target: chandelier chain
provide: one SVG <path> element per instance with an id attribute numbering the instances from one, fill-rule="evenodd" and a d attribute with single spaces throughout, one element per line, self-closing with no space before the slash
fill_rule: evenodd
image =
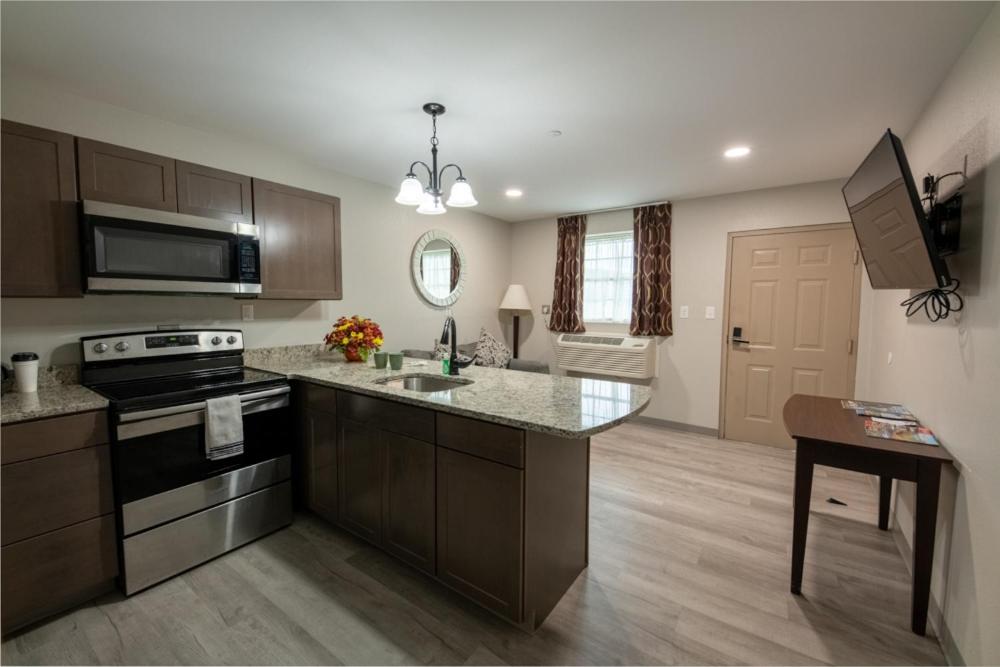
<path id="1" fill-rule="evenodd" d="M 436 122 L 437 114 L 432 114 L 432 136 L 430 142 L 433 147 L 438 145 L 437 131 Z"/>

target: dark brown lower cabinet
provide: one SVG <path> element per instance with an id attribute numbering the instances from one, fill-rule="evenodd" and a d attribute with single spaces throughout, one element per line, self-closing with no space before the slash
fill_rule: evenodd
<path id="1" fill-rule="evenodd" d="M 444 448 L 439 448 L 437 466 L 437 540 L 438 578 L 483 605 L 516 622 L 521 621 L 522 603 L 521 597 L 523 532 L 523 471 L 498 463 Z"/>
<path id="2" fill-rule="evenodd" d="M 118 572 L 115 538 L 115 523 L 113 515 L 106 515 L 5 546 L 0 551 L 1 566 L 0 583 L 3 591 L 2 624 L 4 633 L 81 603 L 111 590 Z"/>
<path id="3" fill-rule="evenodd" d="M 490 610 L 528 630 L 537 629 L 587 565 L 589 441 L 542 434 L 344 391 L 307 385 L 298 389 L 303 429 L 302 451 L 309 508 L 402 560 L 418 568 Z M 331 433 L 335 433 L 336 456 L 330 459 Z"/>
<path id="4" fill-rule="evenodd" d="M 303 413 L 302 425 L 304 445 L 305 489 L 305 500 L 306 506 L 320 516 L 330 521 L 336 521 L 338 514 L 337 432 L 335 415 L 321 411 L 305 409 Z"/>
<path id="5" fill-rule="evenodd" d="M 371 542 L 379 545 L 382 535 L 382 474 L 383 458 L 378 429 L 340 416 L 338 420 L 338 435 L 337 442 L 339 478 L 339 520 L 342 526 Z"/>
<path id="6" fill-rule="evenodd" d="M 118 572 L 109 444 L 107 446 L 106 412 L 100 411 L 2 426 L 0 480 L 2 491 L 2 548 L 0 552 L 0 623 L 4 634 L 91 599 L 112 589 Z"/>
<path id="7" fill-rule="evenodd" d="M 435 567 L 435 448 L 434 444 L 383 430 L 381 437 L 384 458 L 382 545 L 384 549 L 416 567 L 433 574 Z"/>

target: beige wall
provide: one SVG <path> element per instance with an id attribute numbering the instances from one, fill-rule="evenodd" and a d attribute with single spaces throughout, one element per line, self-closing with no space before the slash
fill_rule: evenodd
<path id="1" fill-rule="evenodd" d="M 240 301 L 224 297 L 196 297 L 96 295 L 78 299 L 2 299 L 2 357 L 7 360 L 14 351 L 37 351 L 44 362 L 67 363 L 78 360 L 78 338 L 82 335 L 133 329 L 164 323 L 244 328 L 249 347 L 319 342 L 339 314 L 365 314 L 379 321 L 386 333 L 387 349 L 429 348 L 441 330 L 445 313 L 422 302 L 409 278 L 409 252 L 420 234 L 431 228 L 445 229 L 457 239 L 467 253 L 469 276 L 465 293 L 454 308 L 463 341 L 476 338 L 480 325 L 499 333 L 497 306 L 508 283 L 511 235 L 510 224 L 466 210 L 454 209 L 439 217 L 422 216 L 393 202 L 392 190 L 307 164 L 290 155 L 250 140 L 207 133 L 66 93 L 4 69 L 2 85 L 2 117 L 145 150 L 338 196 L 342 199 L 342 218 L 344 299 L 340 301 L 255 301 L 255 321 L 240 322 Z M 401 156 L 401 170 L 413 157 Z"/>
<path id="2" fill-rule="evenodd" d="M 960 464 L 945 475 L 939 525 L 933 594 L 961 656 L 970 664 L 1000 664 L 1000 443 L 1000 131 L 1000 8 L 995 8 L 903 142 L 914 174 L 961 170 L 963 157 L 968 154 L 970 177 L 962 230 L 963 251 L 948 263 L 961 282 L 967 305 L 959 317 L 932 324 L 920 315 L 907 319 L 898 304 L 910 292 L 895 290 L 877 291 L 863 316 L 870 324 L 866 344 L 869 362 L 859 366 L 858 393 L 859 397 L 905 403 L 938 434 Z M 908 544 L 911 540 L 913 488 L 904 482 L 895 514 Z M 945 642 L 951 657 L 954 647 Z"/>
<path id="3" fill-rule="evenodd" d="M 672 288 L 674 335 L 659 341 L 659 377 L 652 381 L 653 397 L 645 416 L 711 429 L 718 428 L 719 395 L 725 271 L 728 231 L 841 222 L 848 220 L 838 181 L 830 181 L 673 202 L 672 236 Z M 551 303 L 556 247 L 556 226 L 554 218 L 514 224 L 511 281 L 526 284 L 534 309 L 531 320 L 522 329 L 521 357 L 547 360 L 555 368 L 553 349 L 554 335 L 547 331 L 539 307 Z M 588 233 L 632 229 L 630 210 L 591 215 L 588 221 Z M 589 330 L 625 332 L 625 326 L 593 325 Z M 716 319 L 705 319 L 705 306 L 716 307 Z M 690 318 L 679 319 L 679 306 L 689 305 Z"/>

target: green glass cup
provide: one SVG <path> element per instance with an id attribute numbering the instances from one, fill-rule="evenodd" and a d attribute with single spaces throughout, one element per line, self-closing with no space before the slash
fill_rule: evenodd
<path id="1" fill-rule="evenodd" d="M 387 352 L 380 352 L 374 352 L 374 364 L 376 369 L 385 369 L 387 364 L 388 358 L 389 356 Z"/>
<path id="2" fill-rule="evenodd" d="M 388 355 L 390 368 L 397 371 L 401 369 L 403 364 L 403 353 L 391 353 Z"/>

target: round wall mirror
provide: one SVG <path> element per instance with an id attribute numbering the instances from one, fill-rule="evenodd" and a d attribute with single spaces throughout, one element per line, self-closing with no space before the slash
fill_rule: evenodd
<path id="1" fill-rule="evenodd" d="M 412 277 L 417 288 L 423 298 L 433 305 L 443 307 L 453 305 L 461 294 L 467 274 L 466 260 L 462 249 L 448 233 L 440 230 L 431 230 L 421 236 L 414 247 L 411 263 Z"/>

